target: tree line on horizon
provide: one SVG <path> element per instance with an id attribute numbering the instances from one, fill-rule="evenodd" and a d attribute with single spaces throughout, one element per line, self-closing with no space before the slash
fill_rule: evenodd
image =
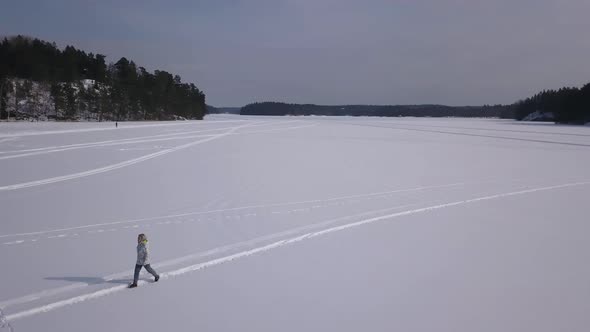
<path id="1" fill-rule="evenodd" d="M 419 105 L 340 105 L 332 106 L 309 104 L 294 104 L 278 102 L 257 102 L 241 107 L 240 114 L 245 115 L 310 115 L 333 116 L 364 116 L 397 117 L 411 116 L 418 117 L 469 117 L 510 118 L 514 118 L 514 112 L 512 106 L 496 105 L 472 106 Z"/>
<path id="2" fill-rule="evenodd" d="M 294 104 L 278 102 L 257 102 L 249 104 L 241 108 L 240 115 L 271 115 L 275 116 L 288 115 L 354 116 L 366 116 L 399 117 L 409 116 L 416 117 L 489 117 L 522 120 L 552 121 L 565 124 L 584 124 L 590 122 L 590 82 L 581 88 L 562 88 L 558 90 L 545 90 L 533 96 L 509 105 L 459 106 L 431 105 L 349 105 L 329 106 L 310 104 Z"/>
<path id="3" fill-rule="evenodd" d="M 124 57 L 113 63 L 106 64 L 106 55 L 87 53 L 70 46 L 60 49 L 55 44 L 18 35 L 14 37 L 7 37 L 0 41 L 0 120 L 9 116 L 38 118 L 42 116 L 59 120 L 167 120 L 180 118 L 201 119 L 207 113 L 237 112 L 236 109 L 219 109 L 205 104 L 205 94 L 192 83 L 182 83 L 180 76 L 157 70 L 152 73 Z M 542 119 L 563 123 L 580 124 L 590 122 L 590 82 L 581 88 L 562 88 L 558 90 L 546 90 L 510 105 L 457 106 L 433 105 L 344 105 L 330 106 L 307 104 L 293 104 L 277 102 L 259 102 L 246 105 L 238 110 L 241 115 L 279 115 L 379 116 L 392 117 L 406 116 L 425 117 L 482 117 L 511 118 L 519 120 Z"/>
<path id="4" fill-rule="evenodd" d="M 515 108 L 515 119 L 522 120 L 532 113 L 538 112 L 542 115 L 545 114 L 551 119 L 557 123 L 572 124 L 584 124 L 590 122 L 590 82 L 581 88 L 577 88 L 567 87 L 556 90 L 545 90 L 533 96 L 516 103 Z"/>
<path id="5" fill-rule="evenodd" d="M 6 37 L 0 43 L 0 118 L 6 118 L 12 110 L 14 116 L 25 112 L 30 116 L 44 115 L 59 120 L 78 120 L 86 118 L 99 121 L 106 120 L 168 120 L 180 117 L 191 119 L 202 119 L 206 112 L 205 94 L 192 83 L 182 83 L 180 76 L 156 69 L 153 73 L 123 57 L 114 63 L 106 64 L 106 55 L 87 53 L 68 45 L 62 50 L 53 43 L 18 35 L 14 37 Z"/>

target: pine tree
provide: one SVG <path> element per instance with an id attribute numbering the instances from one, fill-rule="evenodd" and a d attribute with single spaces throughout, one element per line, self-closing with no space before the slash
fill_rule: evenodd
<path id="1" fill-rule="evenodd" d="M 76 92 L 74 86 L 70 83 L 64 83 L 63 89 L 65 100 L 65 112 L 64 117 L 68 120 L 75 120 L 77 113 L 77 107 Z"/>
<path id="2" fill-rule="evenodd" d="M 55 118 L 59 119 L 63 117 L 65 112 L 65 98 L 63 89 L 59 82 L 52 82 L 50 88 L 50 95 L 54 106 Z"/>
<path id="3" fill-rule="evenodd" d="M 8 119 L 9 115 L 8 100 L 9 92 L 13 90 L 13 86 L 11 82 L 7 77 L 2 77 L 4 78 L 0 78 L 0 119 L 4 118 L 6 115 L 6 119 Z"/>

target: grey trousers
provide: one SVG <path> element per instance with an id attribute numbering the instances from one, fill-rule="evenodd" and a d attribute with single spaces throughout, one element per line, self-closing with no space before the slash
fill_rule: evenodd
<path id="1" fill-rule="evenodd" d="M 145 267 L 146 270 L 155 277 L 159 275 L 157 273 L 154 269 L 153 270 L 149 264 L 145 265 L 137 265 L 136 263 L 135 267 L 134 276 L 134 283 L 137 283 L 139 276 L 140 271 L 142 267 Z"/>

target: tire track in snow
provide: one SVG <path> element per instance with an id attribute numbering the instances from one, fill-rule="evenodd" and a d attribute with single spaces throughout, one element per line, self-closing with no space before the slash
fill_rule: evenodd
<path id="1" fill-rule="evenodd" d="M 559 185 L 529 189 L 479 197 L 421 208 L 394 213 L 366 219 L 355 222 L 329 228 L 314 232 L 310 232 L 294 237 L 277 241 L 269 244 L 229 255 L 201 263 L 188 266 L 161 274 L 161 279 L 166 279 L 188 273 L 202 270 L 206 268 L 230 262 L 236 260 L 306 240 L 341 231 L 381 221 L 393 219 L 404 216 L 433 211 L 450 207 L 526 194 L 571 187 L 586 185 L 590 184 L 590 182 L 579 182 Z M 52 311 L 67 306 L 101 297 L 128 289 L 126 285 L 121 285 L 104 289 L 94 292 L 73 297 L 16 313 L 5 316 L 8 321 L 16 320 L 42 313 Z M 140 282 L 141 285 L 146 284 L 145 280 Z"/>

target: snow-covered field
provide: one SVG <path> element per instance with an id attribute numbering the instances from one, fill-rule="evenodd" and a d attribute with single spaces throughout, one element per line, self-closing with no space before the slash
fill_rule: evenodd
<path id="1" fill-rule="evenodd" d="M 14 331 L 506 331 L 587 331 L 590 323 L 590 221 L 587 216 L 590 193 L 590 129 L 499 120 L 209 116 L 205 121 L 154 123 L 95 123 L 0 123 L 0 306 Z M 164 276 L 156 285 L 144 271 L 139 289 L 127 289 L 135 262 L 136 235 L 142 232 L 150 239 L 152 266 Z"/>

